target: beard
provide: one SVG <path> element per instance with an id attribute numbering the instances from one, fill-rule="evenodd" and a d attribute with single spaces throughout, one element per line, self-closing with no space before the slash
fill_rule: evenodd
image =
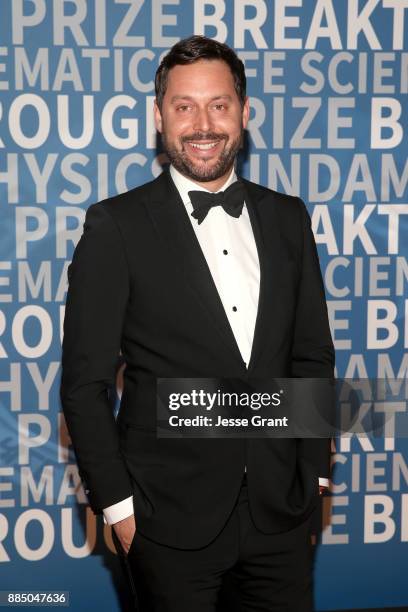
<path id="1" fill-rule="evenodd" d="M 208 182 L 216 180 L 226 174 L 232 167 L 242 144 L 244 131 L 243 128 L 239 136 L 228 145 L 229 137 L 225 134 L 219 134 L 210 132 L 206 133 L 195 133 L 180 139 L 181 147 L 179 149 L 168 141 L 165 131 L 162 134 L 162 140 L 163 148 L 168 157 L 170 162 L 180 173 L 194 181 L 203 182 Z M 225 140 L 226 144 L 219 156 L 215 164 L 208 165 L 205 160 L 198 162 L 191 160 L 185 150 L 184 143 L 188 141 L 199 141 L 206 140 L 216 141 Z"/>

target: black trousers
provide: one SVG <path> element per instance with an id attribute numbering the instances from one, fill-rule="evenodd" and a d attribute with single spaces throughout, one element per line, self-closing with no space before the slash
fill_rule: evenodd
<path id="1" fill-rule="evenodd" d="M 239 497 L 230 518 L 218 536 L 208 546 L 195 550 L 181 550 L 155 543 L 137 532 L 126 556 L 112 528 L 113 537 L 136 600 L 135 609 L 139 612 L 311 612 L 313 608 L 312 597 L 312 575 L 313 555 L 309 520 L 292 530 L 281 534 L 267 535 L 257 530 L 252 520 L 249 508 L 246 477 L 244 478 Z"/>

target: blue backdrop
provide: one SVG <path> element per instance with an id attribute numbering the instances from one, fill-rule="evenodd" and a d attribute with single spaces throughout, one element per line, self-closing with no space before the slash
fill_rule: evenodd
<path id="1" fill-rule="evenodd" d="M 80 236 L 86 208 L 92 203 L 145 182 L 159 173 L 165 160 L 157 148 L 152 116 L 154 74 L 162 55 L 179 39 L 195 33 L 213 37 L 234 47 L 245 63 L 252 106 L 246 153 L 239 163 L 244 177 L 305 199 L 311 215 L 324 277 L 339 377 L 408 379 L 407 220 L 407 186 L 408 0 L 2 0 L 0 7 L 0 589 L 69 590 L 72 609 L 120 610 L 118 590 L 123 586 L 109 531 L 88 509 L 59 404 L 61 334 L 67 285 L 66 270 Z M 331 498 L 325 499 L 325 526 L 318 549 L 316 571 L 316 608 L 326 610 L 408 605 L 406 562 L 408 535 L 408 441 L 391 436 L 375 440 L 363 436 L 341 437 L 333 448 L 334 474 Z"/>

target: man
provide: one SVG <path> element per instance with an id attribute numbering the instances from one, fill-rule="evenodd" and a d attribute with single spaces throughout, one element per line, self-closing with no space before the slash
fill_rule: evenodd
<path id="1" fill-rule="evenodd" d="M 325 485 L 329 476 L 329 440 L 261 439 L 165 439 L 156 437 L 156 379 L 162 377 L 208 378 L 333 377 L 334 356 L 323 287 L 309 216 L 301 199 L 280 194 L 235 176 L 234 165 L 250 115 L 243 64 L 229 47 L 198 35 L 177 43 L 164 58 L 156 74 L 155 122 L 171 164 L 170 169 L 148 184 L 90 207 L 69 271 L 69 284 L 64 327 L 61 397 L 78 464 L 94 513 L 103 512 L 122 550 L 135 581 L 141 610 L 167 612 L 214 612 L 226 577 L 233 577 L 239 591 L 241 610 L 284 610 L 298 612 L 312 610 L 311 577 L 310 518 L 319 498 L 319 481 Z M 108 400 L 120 348 L 126 364 L 120 410 L 116 423 Z M 202 192 L 227 192 L 218 200 Z"/>

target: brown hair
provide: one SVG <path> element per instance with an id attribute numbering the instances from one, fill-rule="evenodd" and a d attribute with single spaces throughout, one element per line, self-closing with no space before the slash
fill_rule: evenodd
<path id="1" fill-rule="evenodd" d="M 155 86 L 156 98 L 158 106 L 161 110 L 162 103 L 167 87 L 168 74 L 173 66 L 191 64 L 201 59 L 210 60 L 223 60 L 229 67 L 233 76 L 235 89 L 242 105 L 244 104 L 246 93 L 246 79 L 244 65 L 233 49 L 226 45 L 215 40 L 199 35 L 194 35 L 176 43 L 169 51 L 163 59 L 156 72 L 155 79 Z"/>

